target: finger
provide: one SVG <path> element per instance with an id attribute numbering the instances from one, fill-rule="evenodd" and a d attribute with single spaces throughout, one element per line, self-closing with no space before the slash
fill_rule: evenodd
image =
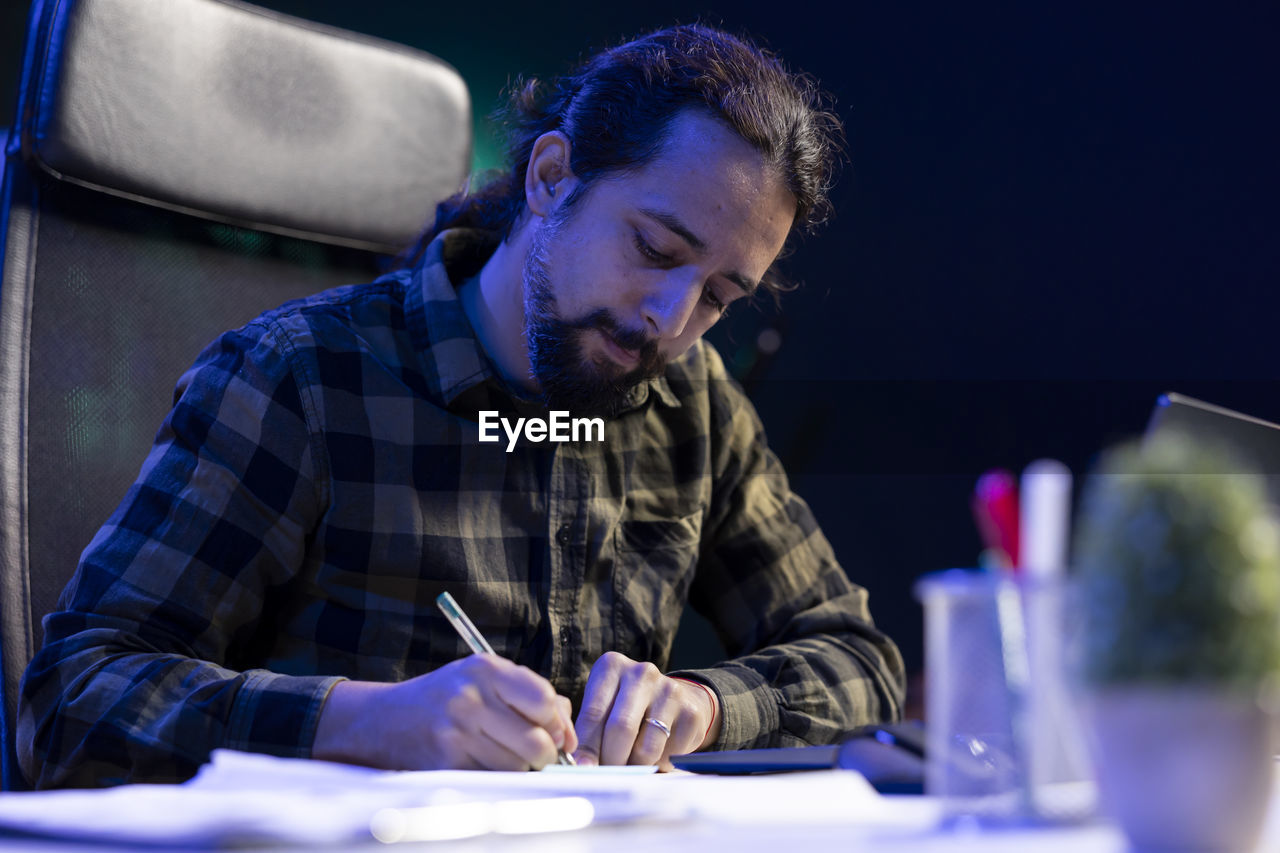
<path id="1" fill-rule="evenodd" d="M 658 764 L 668 754 L 669 746 L 674 734 L 673 721 L 676 715 L 667 704 L 659 701 L 652 704 L 643 718 L 631 752 L 626 763 L 634 765 L 649 765 Z"/>
<path id="2" fill-rule="evenodd" d="M 545 730 L 555 746 L 568 741 L 572 727 L 567 716 L 563 714 L 560 698 L 550 682 L 526 667 L 518 665 L 500 658 L 490 657 L 488 677 L 484 681 L 495 699 L 529 722 Z"/>
<path id="3" fill-rule="evenodd" d="M 623 655 L 610 652 L 599 658 L 593 666 L 584 691 L 584 697 L 575 726 L 578 743 L 574 756 L 579 765 L 589 766 L 600 764 L 604 728 L 609 719 L 619 682 L 621 667 L 627 660 Z"/>
<path id="4" fill-rule="evenodd" d="M 648 709 L 654 700 L 662 678 L 661 674 L 652 663 L 633 663 L 620 674 L 619 685 L 602 739 L 600 758 L 602 764 L 617 765 L 626 764 L 637 745 Z"/>
<path id="5" fill-rule="evenodd" d="M 499 700 L 532 722 L 543 725 L 555 722 L 558 717 L 557 695 L 553 686 L 544 678 L 531 670 L 500 658 L 492 657 L 488 662 L 490 669 L 485 682 Z"/>
<path id="6" fill-rule="evenodd" d="M 466 752 L 480 770 L 525 771 L 536 768 L 533 764 L 511 749 L 510 743 L 496 739 L 486 731 L 479 731 L 467 741 Z"/>
<path id="7" fill-rule="evenodd" d="M 529 721 L 504 704 L 493 707 L 487 707 L 476 714 L 475 724 L 478 731 L 502 746 L 520 759 L 523 766 L 515 769 L 541 768 L 556 761 L 557 747 L 550 733 L 545 729 Z"/>
<path id="8" fill-rule="evenodd" d="M 480 684 L 485 702 L 464 725 L 487 736 L 520 758 L 525 765 L 540 768 L 554 761 L 557 755 L 558 745 L 563 743 L 567 733 L 572 730 L 563 719 L 560 700 L 548 682 L 525 668 L 503 661 L 495 664 L 493 673 Z M 546 713 L 537 713 L 541 720 L 530 719 L 528 714 L 538 710 L 526 703 L 523 710 L 508 703 L 508 696 L 526 700 L 545 692 Z"/>
<path id="9" fill-rule="evenodd" d="M 560 748 L 571 755 L 578 747 L 578 738 L 572 722 L 572 705 L 570 700 L 563 696 L 557 696 L 557 703 L 559 707 L 561 720 L 565 737 L 564 741 Z"/>
<path id="10" fill-rule="evenodd" d="M 660 766 L 673 755 L 682 755 L 698 750 L 706 734 L 708 721 L 702 711 L 706 706 L 706 693 L 700 688 L 670 677 L 664 679 L 666 688 L 665 697 L 668 704 L 668 711 L 672 716 L 672 734 L 667 742 Z"/>

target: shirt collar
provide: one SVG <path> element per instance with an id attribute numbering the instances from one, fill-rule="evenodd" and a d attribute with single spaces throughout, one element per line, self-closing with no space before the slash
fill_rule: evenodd
<path id="1" fill-rule="evenodd" d="M 414 269 L 407 282 L 405 302 L 406 317 L 415 346 L 423 355 L 431 391 L 446 408 L 477 386 L 487 383 L 510 396 L 519 398 L 502 380 L 478 341 L 457 295 L 456 286 L 477 273 L 499 244 L 494 232 L 459 228 L 443 231 L 428 245 L 420 265 Z M 679 408 L 682 404 L 664 375 L 635 386 L 621 411 L 629 411 L 643 406 L 651 394 L 668 407 Z"/>
<path id="2" fill-rule="evenodd" d="M 489 232 L 472 229 L 450 229 L 435 237 L 427 247 L 422 260 L 405 281 L 405 302 L 406 318 L 415 347 L 422 355 L 430 392 L 446 409 L 464 392 L 496 376 L 490 361 L 480 345 L 459 300 L 451 272 L 459 284 L 480 269 L 497 244 Z"/>

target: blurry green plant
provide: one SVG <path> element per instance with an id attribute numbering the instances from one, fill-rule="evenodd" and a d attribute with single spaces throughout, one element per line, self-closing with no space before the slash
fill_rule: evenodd
<path id="1" fill-rule="evenodd" d="M 1075 560 L 1083 607 L 1083 667 L 1086 680 L 1097 686 L 1128 684 L 1216 684 L 1253 690 L 1274 683 L 1280 664 L 1280 532 L 1269 510 L 1263 479 L 1244 467 L 1226 451 L 1174 434 L 1120 447 L 1108 453 L 1086 485 L 1077 526 Z"/>

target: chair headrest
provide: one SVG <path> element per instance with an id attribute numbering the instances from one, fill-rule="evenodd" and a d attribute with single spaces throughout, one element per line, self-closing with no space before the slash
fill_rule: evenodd
<path id="1" fill-rule="evenodd" d="M 23 157 L 56 177 L 103 191 L 239 225 L 379 251 L 398 251 L 425 226 L 437 202 L 458 190 L 470 166 L 470 108 L 466 88 L 456 71 L 431 55 L 396 44 L 297 19 L 231 0 L 38 0 L 33 8 L 18 116 Z"/>

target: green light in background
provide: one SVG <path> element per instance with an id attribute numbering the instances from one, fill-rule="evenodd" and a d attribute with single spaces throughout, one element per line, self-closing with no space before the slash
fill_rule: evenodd
<path id="1" fill-rule="evenodd" d="M 322 268 L 328 259 L 325 250 L 318 244 L 307 241 L 297 240 L 285 240 L 282 245 L 282 254 L 288 259 L 305 267 L 312 268 Z"/>
<path id="2" fill-rule="evenodd" d="M 498 130 L 490 120 L 482 116 L 477 116 L 474 121 L 473 130 L 472 175 L 479 175 L 489 170 L 501 168 L 505 166 L 502 146 L 498 139 Z"/>
<path id="3" fill-rule="evenodd" d="M 464 61 L 458 61 L 455 66 L 467 85 L 472 110 L 472 175 L 505 167 L 505 147 L 503 127 L 491 117 L 506 103 L 508 86 L 511 80 L 511 58 L 502 53 L 476 49 L 467 54 Z"/>
<path id="4" fill-rule="evenodd" d="M 267 253 L 272 243 L 272 238 L 260 232 L 224 225 L 211 225 L 208 230 L 215 244 L 224 248 L 238 252 L 246 255 L 255 256 Z"/>

